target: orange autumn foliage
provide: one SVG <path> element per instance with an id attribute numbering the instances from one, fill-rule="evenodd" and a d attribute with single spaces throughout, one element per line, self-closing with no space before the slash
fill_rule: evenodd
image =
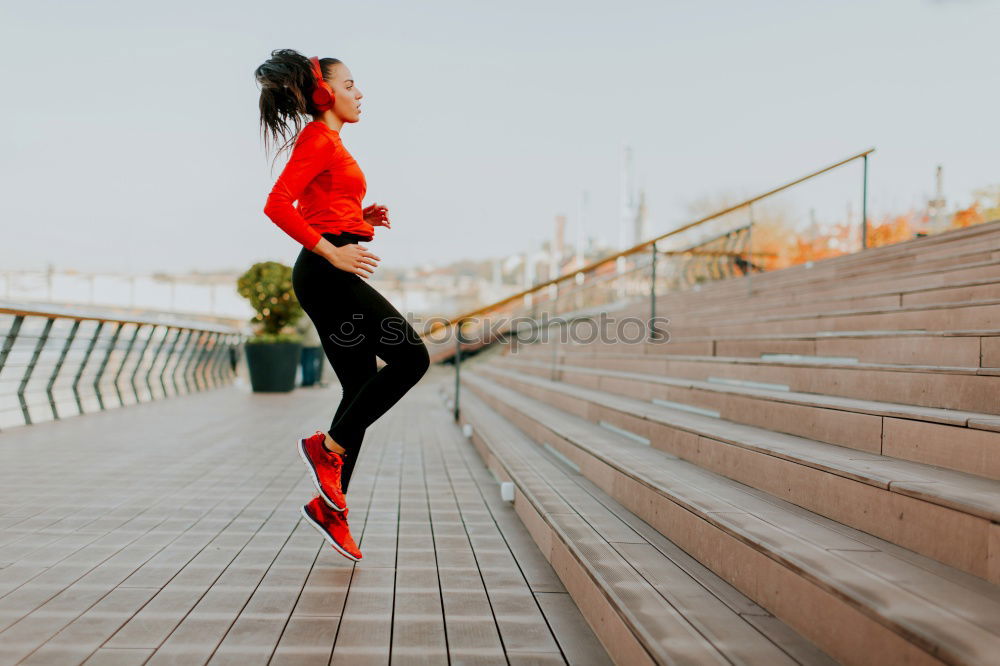
<path id="1" fill-rule="evenodd" d="M 870 220 L 868 228 L 868 247 L 876 247 L 891 244 L 912 238 L 918 233 L 922 231 L 927 221 L 926 215 L 918 217 L 913 211 L 893 216 L 886 216 L 880 224 Z"/>
<path id="2" fill-rule="evenodd" d="M 985 222 L 986 220 L 980 209 L 979 202 L 976 202 L 967 208 L 957 211 L 953 218 L 951 228 L 962 228 Z"/>
<path id="3" fill-rule="evenodd" d="M 829 225 L 826 233 L 805 233 L 790 227 L 785 219 L 764 219 L 755 224 L 753 235 L 753 252 L 758 258 L 754 261 L 765 270 L 775 270 L 811 261 L 815 261 L 859 250 L 859 231 L 854 224 L 850 225 L 842 223 Z M 878 247 L 911 239 L 919 235 L 929 233 L 929 219 L 926 213 L 913 210 L 898 214 L 889 214 L 877 219 L 870 219 L 868 224 L 867 247 Z M 986 222 L 978 202 L 953 214 L 947 228 L 952 230 Z"/>

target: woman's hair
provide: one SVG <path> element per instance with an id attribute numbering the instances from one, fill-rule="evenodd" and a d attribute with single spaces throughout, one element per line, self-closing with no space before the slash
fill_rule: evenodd
<path id="1" fill-rule="evenodd" d="M 280 141 L 284 141 L 276 153 L 275 157 L 290 146 L 303 126 L 303 116 L 320 114 L 312 101 L 314 82 L 312 67 L 309 59 L 293 49 L 279 49 L 272 51 L 270 58 L 255 70 L 254 75 L 260 87 L 259 107 L 260 111 L 260 127 L 266 151 Z M 328 76 L 332 67 L 342 62 L 335 58 L 323 58 L 319 61 L 324 78 Z"/>

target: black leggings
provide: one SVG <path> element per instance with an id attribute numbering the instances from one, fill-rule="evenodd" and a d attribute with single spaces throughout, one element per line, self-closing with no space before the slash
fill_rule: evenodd
<path id="1" fill-rule="evenodd" d="M 323 348 L 341 384 L 342 397 L 328 432 L 346 451 L 341 476 L 342 490 L 346 492 L 366 429 L 400 399 L 426 372 L 430 363 L 428 350 L 418 334 L 392 304 L 359 275 L 335 267 L 325 258 L 303 246 L 292 270 L 292 285 L 298 301 L 314 324 L 321 338 Z M 367 241 L 366 237 L 346 233 L 325 233 L 321 235 L 336 246 Z M 386 363 L 383 368 L 376 370 L 376 355 Z"/>

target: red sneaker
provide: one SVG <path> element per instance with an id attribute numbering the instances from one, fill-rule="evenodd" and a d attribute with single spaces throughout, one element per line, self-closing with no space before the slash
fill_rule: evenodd
<path id="1" fill-rule="evenodd" d="M 329 543 L 341 554 L 351 560 L 358 561 L 362 560 L 362 553 L 351 536 L 346 517 L 348 513 L 347 508 L 342 512 L 335 511 L 326 505 L 319 495 L 315 495 L 307 504 L 302 506 L 302 512 L 305 517 L 315 528 L 321 532 Z"/>
<path id="2" fill-rule="evenodd" d="M 326 433 L 317 430 L 312 436 L 299 440 L 299 451 L 302 458 L 309 468 L 315 485 L 320 495 L 329 506 L 338 511 L 344 511 L 346 507 L 346 500 L 341 488 L 341 472 L 343 464 L 343 459 L 339 454 L 329 451 L 324 445 Z"/>

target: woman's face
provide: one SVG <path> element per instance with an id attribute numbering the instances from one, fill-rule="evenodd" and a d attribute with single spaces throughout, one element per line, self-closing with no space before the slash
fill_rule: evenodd
<path id="1" fill-rule="evenodd" d="M 348 67 L 341 62 L 334 66 L 333 80 L 327 79 L 334 91 L 335 95 L 334 113 L 343 121 L 349 123 L 359 122 L 360 114 L 360 100 L 363 96 L 353 80 L 353 76 Z"/>

